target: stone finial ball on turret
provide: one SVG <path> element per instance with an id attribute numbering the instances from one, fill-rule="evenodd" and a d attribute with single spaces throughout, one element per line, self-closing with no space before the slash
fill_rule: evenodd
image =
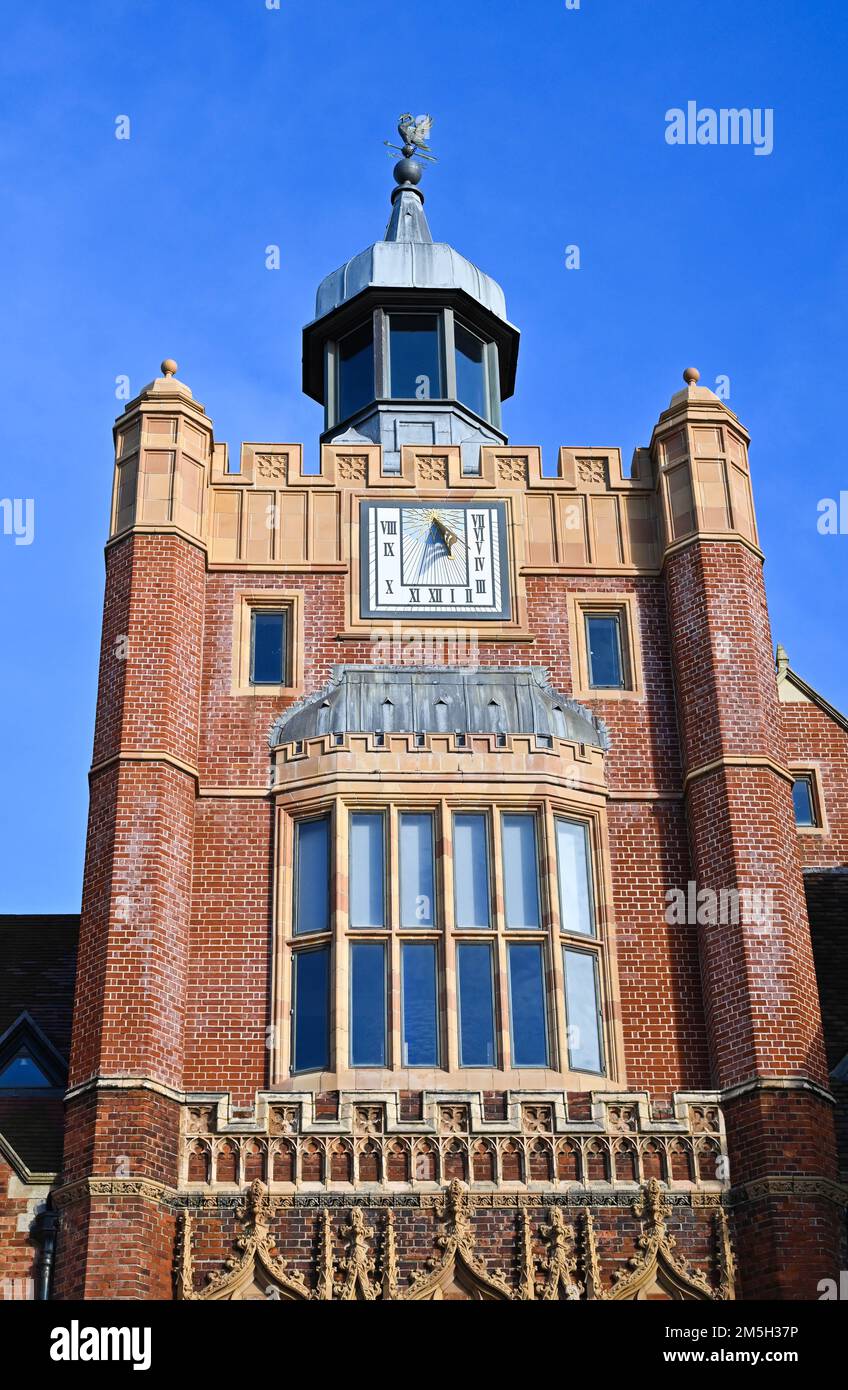
<path id="1" fill-rule="evenodd" d="M 168 358 L 161 361 L 161 369 L 165 377 L 170 377 L 175 375 L 178 369 L 178 364 L 174 359 Z"/>
<path id="2" fill-rule="evenodd" d="M 683 378 L 687 385 L 692 386 L 697 384 L 700 379 L 700 371 L 693 367 L 687 367 L 683 373 Z"/>

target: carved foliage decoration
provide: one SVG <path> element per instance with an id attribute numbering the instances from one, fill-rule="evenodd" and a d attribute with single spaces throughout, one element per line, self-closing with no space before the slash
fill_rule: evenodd
<path id="1" fill-rule="evenodd" d="M 270 1198 L 263 1183 L 255 1181 L 251 1185 L 237 1214 L 244 1231 L 234 1244 L 241 1253 L 229 1259 L 223 1270 L 209 1275 L 206 1286 L 198 1292 L 194 1287 L 191 1214 L 187 1211 L 183 1214 L 178 1273 L 178 1298 L 189 1300 L 239 1300 L 268 1298 L 298 1300 L 310 1298 L 302 1274 L 288 1269 L 286 1263 L 276 1252 L 275 1239 L 269 1227 L 280 1203 L 276 1199 Z"/>

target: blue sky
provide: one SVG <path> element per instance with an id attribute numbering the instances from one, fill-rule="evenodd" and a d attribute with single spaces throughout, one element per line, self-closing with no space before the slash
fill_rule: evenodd
<path id="1" fill-rule="evenodd" d="M 392 170 L 382 146 L 403 110 L 434 112 L 433 147 L 441 162 L 426 174 L 427 210 L 436 240 L 448 240 L 504 284 L 510 316 L 523 332 L 516 397 L 504 409 L 511 441 L 542 444 L 549 465 L 559 444 L 620 445 L 628 462 L 692 363 L 707 384 L 730 377 L 730 404 L 751 431 L 754 483 L 774 629 L 798 671 L 836 705 L 848 709 L 844 595 L 848 538 L 817 533 L 817 502 L 848 488 L 842 416 L 846 376 L 845 91 L 848 9 L 840 0 L 717 0 L 698 6 L 675 0 L 581 0 L 577 11 L 560 0 L 431 0 L 419 6 L 338 0 L 214 0 L 92 0 L 70 6 L 34 0 L 6 11 L 0 61 L 0 257 L 7 325 L 0 348 L 2 496 L 35 499 L 33 544 L 0 533 L 0 704 L 4 728 L 1 911 L 73 911 L 79 907 L 111 475 L 116 376 L 127 374 L 134 395 L 170 354 L 233 452 L 242 440 L 303 441 L 316 452 L 321 409 L 300 394 L 300 335 L 322 276 L 384 232 Z M 773 108 L 775 152 L 764 158 L 749 147 L 670 147 L 665 140 L 665 112 L 695 99 L 700 106 Z M 266 245 L 281 246 L 281 270 L 265 269 Z M 580 271 L 565 269 L 565 246 L 580 246 Z M 131 139 L 115 139 L 115 119 L 130 116 Z"/>

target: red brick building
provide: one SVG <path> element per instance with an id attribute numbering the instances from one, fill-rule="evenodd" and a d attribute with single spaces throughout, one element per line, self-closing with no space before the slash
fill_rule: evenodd
<path id="1" fill-rule="evenodd" d="M 88 838 L 62 1160 L 51 1195 L 58 1222 L 54 1298 L 565 1299 L 814 1297 L 843 1261 L 846 1131 L 840 1178 L 833 1110 L 846 1088 L 842 933 L 848 842 L 848 725 L 773 653 L 743 424 L 690 370 L 625 477 L 617 449 L 562 448 L 554 477 L 543 473 L 539 448 L 506 441 L 499 406 L 514 388 L 518 339 L 498 285 L 429 232 L 414 161 L 400 161 L 387 236 L 324 281 L 304 341 L 304 389 L 326 407 L 318 472 L 295 443 L 246 443 L 234 459 L 170 361 L 119 417 Z M 803 874 L 827 951 L 822 997 L 835 1039 L 826 1058 Z"/>

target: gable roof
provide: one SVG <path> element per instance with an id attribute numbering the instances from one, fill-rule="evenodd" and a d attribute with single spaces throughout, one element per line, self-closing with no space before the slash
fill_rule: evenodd
<path id="1" fill-rule="evenodd" d="M 778 696 L 781 703 L 808 702 L 815 705 L 844 730 L 848 733 L 848 718 L 833 706 L 790 667 L 788 656 L 783 645 L 778 645 L 776 659 Z"/>

